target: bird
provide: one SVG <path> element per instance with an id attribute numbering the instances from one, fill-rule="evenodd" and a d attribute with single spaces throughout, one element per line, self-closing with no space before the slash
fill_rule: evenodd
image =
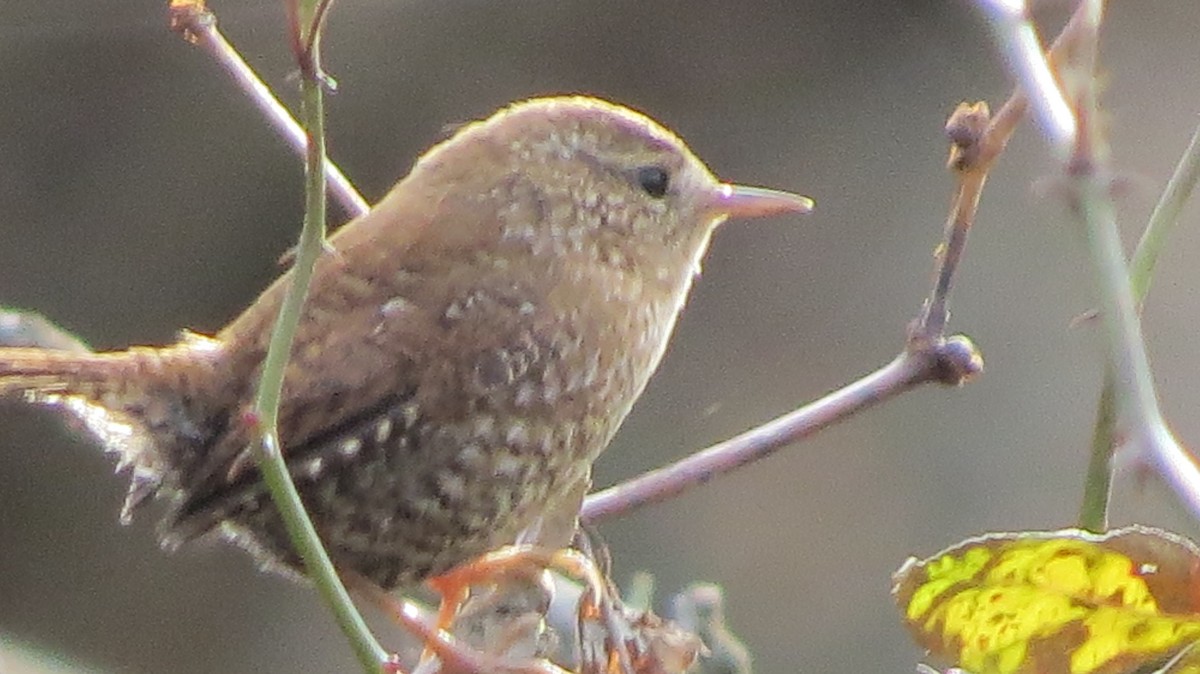
<path id="1" fill-rule="evenodd" d="M 548 513 L 577 510 L 580 496 L 590 484 L 591 466 L 622 424 L 661 360 L 715 229 L 726 219 L 808 213 L 814 202 L 792 193 L 720 182 L 678 136 L 643 114 L 601 99 L 576 94 L 518 101 L 463 127 L 429 150 L 371 210 L 334 231 L 316 265 L 283 381 L 278 427 L 283 456 L 306 509 L 337 568 L 351 571 L 384 589 L 411 587 L 513 541 Z M 122 522 L 153 500 L 165 502 L 157 533 L 164 548 L 210 537 L 227 540 L 251 552 L 264 568 L 303 575 L 303 564 L 253 462 L 240 461 L 256 434 L 251 412 L 272 327 L 293 273 L 288 269 L 236 318 L 212 336 L 184 331 L 177 343 L 100 352 L 29 347 L 0 347 L 0 396 L 55 408 L 78 420 L 131 477 Z"/>

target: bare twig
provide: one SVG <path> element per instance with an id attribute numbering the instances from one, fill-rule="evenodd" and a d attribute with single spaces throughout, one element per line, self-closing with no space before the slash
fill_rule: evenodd
<path id="1" fill-rule="evenodd" d="M 1029 39 L 1037 34 L 1023 0 L 976 0 L 984 13 L 992 19 L 991 24 L 1013 70 L 1013 77 L 1020 84 L 994 119 L 993 125 L 1005 124 L 1008 133 L 989 133 L 995 143 L 1005 144 L 1032 101 L 1035 112 L 1044 122 L 1040 127 L 1051 146 L 1062 153 L 1064 147 L 1069 148 L 1077 131 L 1074 114 L 1069 107 L 1065 108 L 1070 117 L 1069 124 L 1060 117 L 1065 105 L 1064 95 L 1058 83 L 1057 67 L 1084 37 L 1087 21 L 1087 9 L 1081 2 L 1044 57 L 1029 50 Z M 1111 473 L 1109 466 L 1115 413 L 1111 406 L 1113 399 L 1111 380 L 1106 379 L 1093 434 L 1092 455 L 1087 473 L 1080 522 L 1082 528 L 1101 531 L 1107 524 L 1107 504 L 1110 491 Z M 1049 73 L 1050 79 L 1035 73 Z"/>
<path id="2" fill-rule="evenodd" d="M 1135 300 L 1140 305 L 1144 302 L 1149 288 L 1155 263 L 1168 235 L 1173 229 L 1200 176 L 1200 125 L 1198 125 L 1153 211 L 1130 261 L 1130 280 Z"/>
<path id="3" fill-rule="evenodd" d="M 580 518 L 590 522 L 625 513 L 637 507 L 665 500 L 722 474 L 769 455 L 787 445 L 810 436 L 827 427 L 862 410 L 879 404 L 922 383 L 933 381 L 961 383 L 981 369 L 981 359 L 973 345 L 965 337 L 953 337 L 934 348 L 920 351 L 905 351 L 889 364 L 847 386 L 803 407 L 724 442 L 712 446 L 677 462 L 592 494 L 585 501 Z"/>
<path id="4" fill-rule="evenodd" d="M 989 24 L 1002 47 L 1011 71 L 1033 104 L 1034 116 L 1043 132 L 1060 154 L 1065 156 L 1074 140 L 1076 121 L 1056 81 L 1049 62 L 1042 50 L 1036 28 L 1028 14 L 1028 9 L 1024 0 L 978 0 L 978 4 L 990 19 Z"/>
<path id="5" fill-rule="evenodd" d="M 332 4 L 333 0 L 318 0 L 312 14 L 307 31 L 307 38 L 304 46 L 302 62 L 309 63 L 316 63 L 312 55 L 318 47 L 317 43 L 323 33 L 323 27 L 325 19 Z M 321 80 L 325 78 L 324 74 L 319 71 L 313 74 L 316 79 Z"/>
<path id="6" fill-rule="evenodd" d="M 991 116 L 986 103 L 960 104 L 947 123 L 946 132 L 953 144 L 947 166 L 959 179 L 946 227 L 943 244 L 938 251 L 938 264 L 933 288 L 921 318 L 912 331 L 912 340 L 937 339 L 943 334 L 948 316 L 947 304 L 953 278 L 975 216 L 986 179 L 995 161 L 1004 150 L 1032 101 L 1045 126 L 1053 131 L 1060 142 L 1074 136 L 1074 121 L 1063 122 L 1057 101 L 1062 101 L 1062 95 L 1051 74 L 1050 63 L 1062 58 L 1079 29 L 1081 18 L 1078 14 L 1066 25 L 1046 55 L 1042 55 L 1032 24 L 1020 28 L 1012 25 L 1016 14 L 1025 15 L 1024 2 L 1009 0 L 980 0 L 980 4 L 1002 19 L 1003 26 L 997 30 L 1016 54 L 1014 60 L 1023 64 L 1020 73 L 1046 73 L 1030 77 L 1026 84 L 1035 86 L 1033 97 L 1020 87 L 1012 93 L 995 116 Z"/>
<path id="7" fill-rule="evenodd" d="M 945 127 L 953 146 L 949 166 L 957 178 L 956 190 L 938 253 L 933 287 L 917 319 L 911 325 L 905 351 L 888 365 L 819 400 L 729 440 L 707 448 L 680 461 L 593 494 L 586 499 L 580 518 L 593 522 L 606 517 L 622 514 L 642 505 L 661 501 L 770 454 L 789 444 L 812 435 L 830 425 L 926 382 L 962 384 L 982 370 L 982 358 L 968 338 L 962 336 L 946 337 L 944 333 L 949 314 L 947 303 L 987 175 L 1029 108 L 1030 98 L 1018 87 L 995 115 L 989 117 L 986 105 L 965 105 L 956 110 Z M 1071 45 L 1084 17 L 1077 11 L 1040 61 L 1052 63 Z M 1064 124 L 1057 111 L 1038 112 L 1062 137 L 1073 124 Z M 1023 13 L 1023 3 L 980 0 L 997 6 L 986 8 L 1011 14 L 1015 7 Z M 1032 98 L 1036 106 L 1051 105 L 1056 85 Z M 1030 64 L 1031 72 L 1042 67 Z M 1028 43 L 1029 35 L 1018 39 Z M 1046 82 L 1040 75 L 1035 81 Z"/>
<path id="8" fill-rule="evenodd" d="M 789 444 L 808 437 L 837 422 L 926 382 L 961 385 L 982 371 L 982 357 L 969 339 L 963 336 L 945 337 L 944 331 L 948 317 L 948 298 L 988 169 L 1008 139 L 990 137 L 988 133 L 1011 134 L 1013 115 L 1008 115 L 1002 125 L 989 124 L 986 105 L 962 106 L 955 110 L 946 126 L 952 145 L 950 167 L 957 177 L 957 190 L 939 250 L 934 286 L 917 319 L 912 322 L 904 351 L 890 363 L 872 373 L 812 403 L 726 441 L 710 447 L 677 462 L 590 495 L 585 501 L 580 518 L 589 522 L 624 513 L 642 505 L 659 502 L 775 452 Z"/>
<path id="9" fill-rule="evenodd" d="M 1067 172 L 1071 182 L 1073 210 L 1084 224 L 1102 301 L 1110 354 L 1098 410 L 1080 520 L 1082 527 L 1097 530 L 1105 528 L 1112 475 L 1111 462 L 1117 420 L 1121 417 L 1130 428 L 1127 438 L 1140 452 L 1140 456 L 1154 465 L 1192 513 L 1200 515 L 1200 469 L 1171 434 L 1159 410 L 1136 309 L 1144 299 L 1156 255 L 1200 173 L 1199 128 L 1153 214 L 1131 263 L 1127 268 L 1116 229 L 1107 163 L 1107 144 L 1096 127 L 1095 76 L 1096 47 L 1104 3 L 1098 0 L 1082 0 L 1048 55 L 1044 69 L 1027 47 L 1028 39 L 1036 34 L 1022 0 L 979 0 L 1003 46 L 1014 76 L 1031 94 L 1017 93 L 1019 105 L 1033 104 L 1044 134 L 1056 152 L 1068 147 Z M 1062 108 L 1059 101 L 1065 94 L 1073 122 L 1069 125 L 1061 120 Z M 1068 70 L 1062 66 L 1068 52 L 1073 53 L 1073 67 Z"/>
<path id="10" fill-rule="evenodd" d="M 991 115 L 985 102 L 972 105 L 961 103 L 951 115 L 945 127 L 947 137 L 952 141 L 948 167 L 957 177 L 956 191 L 944 231 L 944 239 L 937 251 L 937 267 L 934 277 L 934 285 L 920 316 L 910 332 L 910 346 L 942 340 L 949 316 L 948 303 L 953 281 L 972 225 L 989 169 L 997 154 L 983 152 Z"/>
<path id="11" fill-rule="evenodd" d="M 1011 94 L 999 111 L 992 117 L 991 126 L 982 141 L 980 163 L 989 164 L 1005 148 L 1017 125 L 1025 116 L 1030 106 L 1031 98 L 1021 86 L 1021 77 L 1015 76 L 1018 86 Z M 1077 39 L 1085 17 L 1081 6 L 1072 16 L 1049 47 L 1044 58 L 1053 73 L 1055 63 L 1063 59 Z M 1054 106 L 1046 100 L 1062 96 L 1061 91 L 1057 94 L 1044 91 L 1032 99 L 1035 106 Z M 982 6 L 1007 0 L 977 0 Z M 1055 112 L 1042 110 L 1041 117 L 1053 117 Z M 1050 137 L 1052 144 L 1062 136 Z M 1055 91 L 1059 91 L 1056 84 Z"/>
<path id="12" fill-rule="evenodd" d="M 1084 36 L 1070 72 L 1073 104 L 1078 125 L 1077 139 L 1065 166 L 1072 211 L 1083 225 L 1092 262 L 1106 338 L 1116 412 L 1126 429 L 1126 446 L 1155 468 L 1193 515 L 1200 518 L 1200 467 L 1172 435 L 1159 407 L 1130 278 L 1117 227 L 1106 138 L 1097 125 L 1098 109 L 1095 79 L 1096 45 L 1104 7 L 1102 0 L 1083 0 L 1079 9 L 1085 17 Z"/>
<path id="13" fill-rule="evenodd" d="M 1145 302 L 1158 254 L 1175 224 L 1200 175 L 1200 126 L 1198 126 L 1156 206 L 1130 261 L 1129 274 L 1132 295 L 1139 307 Z M 1079 521 L 1081 528 L 1099 532 L 1107 528 L 1107 516 L 1113 470 L 1112 455 L 1115 444 L 1116 413 L 1115 406 L 1115 381 L 1112 366 L 1105 368 L 1104 382 L 1097 407 L 1097 419 L 1094 427 L 1091 451 Z"/>
<path id="14" fill-rule="evenodd" d="M 172 29 L 209 53 L 260 111 L 271 126 L 299 156 L 304 156 L 306 149 L 306 133 L 219 30 L 215 16 L 206 8 L 201 0 L 172 0 L 170 8 Z M 324 174 L 330 192 L 346 212 L 353 217 L 365 214 L 369 209 L 368 204 L 347 178 L 333 162 L 326 160 Z"/>

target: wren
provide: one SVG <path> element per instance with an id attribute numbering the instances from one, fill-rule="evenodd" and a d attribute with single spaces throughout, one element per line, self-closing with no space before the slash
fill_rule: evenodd
<path id="1" fill-rule="evenodd" d="M 813 202 L 789 193 L 720 183 L 674 134 L 637 112 L 587 97 L 554 97 L 517 103 L 463 129 L 422 156 L 410 171 L 373 209 L 330 236 L 331 251 L 319 258 L 284 380 L 279 429 L 284 456 L 305 505 L 335 564 L 387 588 L 408 587 L 507 543 L 548 512 L 575 509 L 590 480 L 591 465 L 612 438 L 659 363 L 715 228 L 727 218 L 808 212 Z M 79 417 L 132 476 L 122 520 L 154 496 L 168 503 L 159 531 L 165 547 L 216 534 L 248 549 L 266 566 L 299 572 L 301 563 L 253 463 L 238 461 L 254 434 L 247 422 L 270 332 L 291 275 L 286 272 L 240 315 L 211 338 L 188 333 L 175 345 L 95 353 L 0 347 L 0 394 L 60 408 Z"/>

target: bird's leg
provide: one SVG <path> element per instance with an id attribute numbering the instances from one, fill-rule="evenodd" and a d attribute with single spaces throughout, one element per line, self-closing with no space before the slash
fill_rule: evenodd
<path id="1" fill-rule="evenodd" d="M 546 569 L 555 570 L 584 583 L 587 589 L 589 610 L 596 608 L 593 602 L 606 594 L 607 582 L 592 560 L 573 548 L 553 550 L 536 546 L 514 545 L 500 548 L 428 581 L 429 585 L 442 597 L 442 604 L 439 610 L 438 628 L 445 629 L 458 613 L 473 586 L 493 583 L 498 579 L 515 575 L 526 575 Z"/>
<path id="2" fill-rule="evenodd" d="M 429 585 L 442 597 L 438 613 L 438 630 L 448 630 L 469 596 L 472 587 L 494 583 L 506 577 L 540 574 L 545 570 L 554 570 L 583 583 L 585 588 L 579 602 L 578 613 L 578 628 L 582 636 L 585 624 L 598 622 L 611 639 L 606 644 L 611 665 L 610 670 L 616 672 L 632 672 L 631 659 L 615 623 L 616 611 L 611 586 L 595 562 L 584 553 L 574 549 L 555 549 L 525 545 L 516 545 L 501 548 L 429 581 Z M 436 655 L 428 648 L 422 659 Z"/>
<path id="3" fill-rule="evenodd" d="M 426 650 L 414 672 L 428 671 L 426 667 L 427 654 L 438 659 L 442 665 L 442 670 L 449 672 L 503 674 L 574 674 L 545 659 L 514 659 L 482 652 L 460 641 L 445 629 L 430 625 L 422 615 L 422 610 L 408 600 L 392 595 L 361 575 L 344 569 L 340 574 L 347 586 L 356 596 L 373 604 L 395 619 L 399 625 L 422 641 Z M 402 669 L 396 666 L 393 671 L 403 673 Z"/>

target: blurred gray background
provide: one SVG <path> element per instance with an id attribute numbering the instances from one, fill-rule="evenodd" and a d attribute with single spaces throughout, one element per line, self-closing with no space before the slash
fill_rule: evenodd
<path id="1" fill-rule="evenodd" d="M 719 234 L 662 370 L 597 469 L 599 484 L 611 483 L 753 426 L 869 371 L 893 357 L 924 294 L 950 191 L 941 129 L 946 115 L 962 98 L 1001 102 L 1011 87 L 978 16 L 967 2 L 809 0 L 524 2 L 339 0 L 326 39 L 327 66 L 342 87 L 328 102 L 331 153 L 370 199 L 378 198 L 447 124 L 482 116 L 509 100 L 550 92 L 590 92 L 632 104 L 679 131 L 720 176 L 813 194 L 819 209 L 811 218 L 728 224 Z M 890 573 L 910 554 L 926 555 L 969 535 L 991 530 L 1061 527 L 1075 519 L 1101 370 L 1096 330 L 1067 324 L 1093 304 L 1083 250 L 1047 177 L 1056 169 L 1029 126 L 1017 137 L 989 183 L 954 297 L 952 327 L 976 338 L 987 360 L 987 375 L 963 390 L 922 389 L 686 496 L 604 525 L 620 580 L 643 568 L 669 593 L 698 578 L 719 582 L 727 589 L 729 621 L 756 654 L 758 672 L 909 672 L 918 659 L 888 594 Z M 237 313 L 278 272 L 274 261 L 294 240 L 302 208 L 301 166 L 207 57 L 166 30 L 163 1 L 3 0 L 0 20 L 0 303 L 38 309 L 102 348 L 169 341 L 180 327 L 212 332 Z M 45 412 L 0 405 L 0 632 L 110 672 L 356 672 L 349 650 L 311 589 L 257 571 L 241 552 L 214 546 L 159 553 L 150 516 L 122 528 L 116 518 L 126 485 L 108 460 Z M 1113 2 L 1103 45 L 1116 165 L 1130 177 L 1120 213 L 1132 242 L 1200 112 L 1200 4 L 1192 0 Z M 1183 439 L 1200 439 L 1197 345 L 1197 209 L 1190 208 L 1159 268 L 1144 319 L 1165 408 Z M 293 95 L 279 2 L 217 3 L 223 28 L 271 84 Z M 1200 535 L 1156 481 L 1127 476 L 1118 486 L 1115 521 L 1153 523 Z M 1050 4 L 1038 16 L 1056 27 L 1065 11 Z"/>

